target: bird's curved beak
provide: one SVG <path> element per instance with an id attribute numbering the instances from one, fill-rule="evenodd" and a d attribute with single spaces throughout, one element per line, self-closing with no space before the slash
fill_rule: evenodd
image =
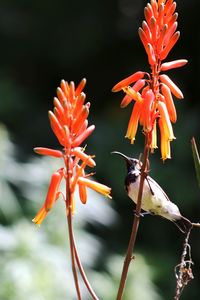
<path id="1" fill-rule="evenodd" d="M 116 151 L 112 151 L 114 152 L 111 152 L 111 154 L 116 154 L 124 158 L 125 161 L 127 165 L 127 168 L 131 167 L 132 163 L 132 159 L 124 154 L 120 152 Z"/>

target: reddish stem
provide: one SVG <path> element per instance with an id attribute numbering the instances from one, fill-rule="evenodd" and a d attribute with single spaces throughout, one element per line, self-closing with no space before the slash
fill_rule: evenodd
<path id="1" fill-rule="evenodd" d="M 66 167 L 67 171 L 66 182 L 66 209 L 68 224 L 69 239 L 70 245 L 71 259 L 72 269 L 76 291 L 78 299 L 78 300 L 82 300 L 81 294 L 79 286 L 78 277 L 76 269 L 75 260 L 75 255 L 73 238 L 72 219 L 72 201 L 70 187 L 71 174 L 70 171 L 70 156 L 68 153 L 66 156 Z"/>
<path id="2" fill-rule="evenodd" d="M 134 217 L 131 235 L 130 238 L 126 256 L 124 262 L 123 268 L 121 276 L 120 283 L 116 300 L 121 300 L 123 296 L 124 291 L 130 263 L 133 258 L 132 254 L 134 249 L 136 239 L 140 220 L 141 207 L 143 190 L 144 182 L 146 176 L 147 164 L 149 153 L 149 147 L 148 142 L 149 138 L 149 134 L 147 132 L 146 136 L 144 149 L 143 158 L 143 164 L 141 170 L 140 182 L 138 196 L 137 200 L 136 211 Z"/>
<path id="3" fill-rule="evenodd" d="M 74 234 L 73 236 L 73 240 L 74 250 L 76 262 L 78 266 L 80 273 L 85 284 L 93 300 L 99 300 L 99 299 L 96 295 L 91 286 L 88 280 L 84 270 L 80 259 L 79 256 L 77 249 L 76 244 L 74 237 Z"/>

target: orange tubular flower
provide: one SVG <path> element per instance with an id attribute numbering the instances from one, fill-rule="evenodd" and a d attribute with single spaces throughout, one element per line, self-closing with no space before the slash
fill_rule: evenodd
<path id="1" fill-rule="evenodd" d="M 75 199 L 74 195 L 76 187 L 79 189 L 79 194 L 81 202 L 85 204 L 87 201 L 87 187 L 92 188 L 103 195 L 110 197 L 111 188 L 86 178 L 90 175 L 85 174 L 85 168 L 88 166 L 92 168 L 96 166 L 93 156 L 85 154 L 85 150 L 81 145 L 90 134 L 94 131 L 95 127 L 94 125 L 88 126 L 88 118 L 90 106 L 89 102 L 85 103 L 86 95 L 82 92 L 86 83 L 86 79 L 82 79 L 76 89 L 73 81 L 69 83 L 63 80 L 62 80 L 59 88 L 57 88 L 57 97 L 54 98 L 54 110 L 49 112 L 50 125 L 55 135 L 62 147 L 62 150 L 57 150 L 40 147 L 33 148 L 37 154 L 51 156 L 63 159 L 65 166 L 66 167 L 59 170 L 53 174 L 51 180 L 44 205 L 42 207 L 37 214 L 33 221 L 36 224 L 41 224 L 49 211 L 59 197 L 60 193 L 59 189 L 62 178 L 66 180 L 67 191 L 65 200 L 68 212 L 74 212 L 75 203 Z M 141 75 L 135 79 L 141 78 Z"/>
<path id="2" fill-rule="evenodd" d="M 79 177 L 78 182 L 80 184 L 82 184 L 108 197 L 111 198 L 110 194 L 111 190 L 110 188 L 102 184 L 91 180 L 87 178 L 81 177 Z"/>
<path id="3" fill-rule="evenodd" d="M 177 24 L 176 2 L 172 0 L 151 0 L 146 6 L 144 10 L 145 21 L 142 22 L 142 27 L 139 28 L 139 36 L 147 54 L 149 64 L 151 69 L 151 73 L 138 71 L 118 83 L 113 87 L 112 91 L 117 92 L 121 90 L 126 94 L 121 103 L 121 107 L 125 107 L 132 102 L 134 103 L 133 109 L 128 126 L 126 137 L 130 139 L 133 144 L 139 123 L 143 127 L 143 131 L 149 137 L 149 146 L 152 151 L 157 147 L 157 138 L 156 127 L 157 119 L 159 119 L 159 127 L 161 135 L 161 154 L 163 160 L 171 157 L 170 150 L 170 143 L 174 138 L 172 130 L 171 122 L 175 123 L 177 119 L 176 111 L 173 100 L 172 94 L 180 100 L 184 97 L 182 92 L 172 80 L 165 74 L 159 73 L 175 68 L 183 67 L 188 61 L 184 59 L 180 59 L 168 62 L 163 62 L 167 57 L 173 47 L 174 47 L 180 36 L 180 32 L 176 31 L 178 23 Z M 171 135 L 166 135 L 167 127 Z"/>

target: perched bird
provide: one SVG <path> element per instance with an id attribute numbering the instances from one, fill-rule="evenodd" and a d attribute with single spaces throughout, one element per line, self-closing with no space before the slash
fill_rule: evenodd
<path id="1" fill-rule="evenodd" d="M 170 201 L 166 194 L 156 181 L 151 178 L 150 176 L 146 176 L 144 182 L 141 207 L 143 210 L 152 214 L 160 216 L 171 221 L 179 228 L 181 232 L 185 233 L 191 228 L 193 224 L 186 218 L 182 216 L 177 205 Z M 133 200 L 135 204 L 137 204 L 137 200 L 140 182 L 141 169 L 142 163 L 137 159 L 128 157 L 120 152 L 115 151 L 111 153 L 117 154 L 124 158 L 126 162 L 127 166 L 127 175 L 125 179 L 125 188 L 129 197 Z"/>

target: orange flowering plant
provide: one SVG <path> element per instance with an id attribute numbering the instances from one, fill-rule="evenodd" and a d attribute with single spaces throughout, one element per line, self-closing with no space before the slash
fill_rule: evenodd
<path id="1" fill-rule="evenodd" d="M 126 136 L 133 144 L 139 123 L 143 128 L 143 132 L 148 136 L 148 145 L 152 152 L 157 146 L 157 122 L 161 135 L 161 154 L 163 160 L 171 158 L 170 143 L 175 137 L 173 132 L 172 123 L 176 123 L 177 117 L 176 110 L 173 99 L 174 96 L 179 99 L 183 99 L 183 94 L 176 84 L 171 80 L 169 76 L 163 73 L 171 69 L 182 67 L 188 62 L 185 58 L 167 62 L 163 62 L 166 58 L 180 37 L 180 33 L 177 29 L 177 22 L 178 14 L 175 12 L 176 8 L 176 2 L 172 0 L 151 0 L 146 6 L 144 10 L 145 19 L 142 23 L 142 27 L 139 28 L 139 36 L 145 49 L 150 67 L 151 73 L 139 71 L 122 80 L 113 87 L 112 92 L 123 90 L 126 94 L 121 103 L 121 108 L 126 107 L 129 103 L 134 102 L 134 104 L 127 131 Z"/>
<path id="2" fill-rule="evenodd" d="M 176 122 L 177 116 L 173 98 L 183 99 L 183 93 L 179 88 L 165 72 L 172 69 L 182 67 L 187 63 L 187 59 L 181 59 L 170 61 L 165 61 L 180 37 L 180 33 L 177 29 L 177 21 L 178 15 L 176 11 L 176 2 L 172 0 L 150 0 L 144 9 L 145 20 L 143 21 L 138 33 L 147 55 L 150 68 L 150 72 L 142 71 L 138 71 L 117 83 L 112 89 L 113 92 L 123 91 L 125 95 L 121 102 L 122 109 L 133 102 L 133 107 L 125 137 L 129 139 L 133 145 L 139 125 L 141 125 L 145 138 L 138 192 L 136 202 L 136 208 L 131 235 L 124 263 L 119 287 L 117 296 L 117 300 L 121 300 L 123 296 L 129 266 L 132 259 L 132 253 L 134 248 L 139 225 L 142 201 L 144 182 L 149 170 L 149 154 L 157 148 L 157 131 L 160 130 L 160 140 L 161 156 L 163 161 L 167 159 L 171 158 L 170 142 L 175 139 L 173 131 L 172 124 Z M 191 267 L 192 263 L 190 253 L 188 255 L 188 241 L 191 229 L 187 232 L 184 244 L 181 262 L 178 266 L 178 274 L 176 274 L 177 285 L 175 299 L 178 300 L 183 288 L 192 278 L 192 274 Z M 192 226 L 199 227 L 199 224 L 192 223 Z M 186 255 L 190 257 L 186 263 Z"/>
<path id="3" fill-rule="evenodd" d="M 81 294 L 78 281 L 78 277 L 76 271 L 76 262 L 87 288 L 93 299 L 98 299 L 91 287 L 87 279 L 80 261 L 77 250 L 74 237 L 72 225 L 72 218 L 75 208 L 75 190 L 78 189 L 80 201 L 84 204 L 87 202 L 87 188 L 91 188 L 101 194 L 110 198 L 111 189 L 107 186 L 88 178 L 94 174 L 92 173 L 87 174 L 85 170 L 87 166 L 92 168 L 96 166 L 94 159 L 94 155 L 88 155 L 85 151 L 85 147 L 81 146 L 92 132 L 93 132 L 96 126 L 92 125 L 88 126 L 88 118 L 90 106 L 90 102 L 85 103 L 86 96 L 83 90 L 87 80 L 83 78 L 76 88 L 73 81 L 69 83 L 64 80 L 61 81 L 60 87 L 57 88 L 57 97 L 54 98 L 54 110 L 49 112 L 50 125 L 58 141 L 61 146 L 61 150 L 57 150 L 41 147 L 34 148 L 34 151 L 38 154 L 51 156 L 57 158 L 63 159 L 64 167 L 59 169 L 52 175 L 46 198 L 44 204 L 33 220 L 35 224 L 40 225 L 57 200 L 62 197 L 66 205 L 66 212 L 67 212 L 70 246 L 73 272 L 78 299 L 81 299 Z M 62 179 L 66 181 L 66 195 L 63 195 L 60 190 L 60 186 Z"/>

